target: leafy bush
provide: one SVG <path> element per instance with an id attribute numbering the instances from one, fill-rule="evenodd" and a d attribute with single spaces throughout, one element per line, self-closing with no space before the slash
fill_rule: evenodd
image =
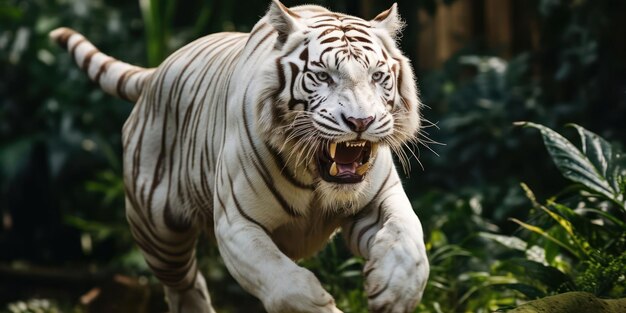
<path id="1" fill-rule="evenodd" d="M 624 158 L 618 148 L 595 134 L 577 125 L 573 125 L 582 141 L 580 150 L 559 134 L 544 126 L 532 123 L 522 123 L 541 131 L 545 145 L 554 163 L 565 178 L 574 183 L 542 204 L 524 183 L 521 188 L 532 205 L 526 222 L 512 218 L 522 229 L 531 231 L 528 236 L 503 234 L 501 229 L 483 216 L 480 194 L 466 195 L 436 194 L 437 205 L 431 208 L 439 218 L 427 216 L 431 224 L 427 223 L 429 257 L 432 265 L 429 285 L 419 312 L 490 312 L 515 306 L 522 300 L 539 298 L 569 291 L 586 291 L 602 297 L 622 297 L 626 295 L 626 280 L 623 270 L 626 266 L 626 238 L 624 200 L 626 194 Z"/>
<path id="2" fill-rule="evenodd" d="M 623 220 L 626 216 L 626 175 L 623 154 L 602 138 L 578 125 L 572 125 L 578 132 L 581 142 L 581 149 L 577 148 L 565 138 L 547 127 L 532 123 L 520 123 L 540 130 L 545 144 L 556 166 L 566 178 L 575 184 L 558 195 L 547 200 L 545 204 L 539 203 L 529 188 L 523 185 L 528 197 L 532 202 L 534 211 L 532 224 L 513 219 L 521 227 L 534 233 L 525 243 L 527 253 L 530 246 L 539 257 L 522 262 L 528 267 L 520 267 L 516 275 L 547 294 L 551 294 L 568 291 L 586 291 L 600 296 L 619 297 L 626 295 L 624 269 L 626 265 L 626 224 Z M 539 270 L 530 272 L 528 265 Z"/>
<path id="3" fill-rule="evenodd" d="M 554 163 L 565 178 L 575 183 L 556 196 L 550 198 L 543 204 L 538 201 L 530 189 L 525 184 L 521 184 L 533 206 L 529 223 L 516 219 L 511 220 L 532 233 L 526 240 L 515 236 L 505 236 L 483 232 L 482 236 L 523 253 L 514 258 L 500 261 L 495 271 L 512 276 L 517 282 L 503 286 L 520 292 L 529 300 L 570 291 L 586 291 L 598 296 L 617 298 L 626 296 L 624 269 L 626 265 L 626 225 L 623 221 L 625 217 L 626 175 L 623 154 L 604 139 L 580 126 L 572 125 L 578 132 L 581 142 L 581 148 L 577 148 L 563 136 L 544 126 L 532 123 L 518 123 L 525 126 L 540 130 L 545 145 Z"/>

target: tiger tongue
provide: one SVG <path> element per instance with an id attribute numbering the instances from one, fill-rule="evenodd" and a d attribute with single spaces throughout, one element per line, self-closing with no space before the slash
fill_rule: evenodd
<path id="1" fill-rule="evenodd" d="M 333 158 L 336 163 L 341 164 L 345 164 L 347 165 L 356 162 L 362 154 L 364 146 L 355 146 L 349 147 L 344 144 L 338 144 L 336 150 L 335 156 Z"/>
<path id="2" fill-rule="evenodd" d="M 354 174 L 356 173 L 356 167 L 357 169 L 356 163 L 352 163 L 346 164 L 337 163 L 338 176 L 339 175 L 340 175 L 347 172 L 347 173 Z"/>

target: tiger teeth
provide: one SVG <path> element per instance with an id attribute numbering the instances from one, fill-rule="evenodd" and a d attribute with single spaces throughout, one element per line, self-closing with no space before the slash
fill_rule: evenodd
<path id="1" fill-rule="evenodd" d="M 348 147 L 364 147 L 366 143 L 366 141 L 359 141 L 357 142 L 345 142 L 345 145 Z"/>
<path id="2" fill-rule="evenodd" d="M 356 174 L 362 176 L 368 171 L 370 166 L 370 162 L 363 164 L 356 168 Z"/>
<path id="3" fill-rule="evenodd" d="M 377 153 L 378 148 L 378 144 L 377 143 L 373 143 L 372 146 L 370 154 L 371 157 L 375 157 Z"/>
<path id="4" fill-rule="evenodd" d="M 334 159 L 336 151 L 337 143 L 335 142 L 331 142 L 329 147 L 329 151 L 331 158 L 333 158 Z"/>
<path id="5" fill-rule="evenodd" d="M 330 171 L 329 172 L 331 176 L 336 176 L 338 174 L 338 170 L 337 165 L 335 162 L 333 162 L 330 168 Z"/>

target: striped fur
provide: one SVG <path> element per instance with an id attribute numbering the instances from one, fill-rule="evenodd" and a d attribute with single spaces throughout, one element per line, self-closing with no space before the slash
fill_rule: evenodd
<path id="1" fill-rule="evenodd" d="M 351 251 L 366 258 L 364 273 L 371 312 L 411 312 L 421 297 L 429 273 L 420 223 L 413 211 L 393 165 L 392 150 L 402 158 L 402 146 L 414 140 L 420 125 L 420 105 L 410 64 L 396 46 L 395 37 L 402 25 L 395 6 L 368 21 L 309 5 L 288 9 L 275 0 L 267 13 L 249 33 L 217 33 L 198 39 L 175 52 L 157 68 L 146 69 L 123 63 L 101 53 L 79 33 L 63 27 L 52 32 L 50 37 L 67 49 L 80 67 L 107 93 L 137 103 L 123 128 L 124 164 L 127 216 L 133 235 L 149 266 L 165 287 L 171 312 L 213 312 L 206 284 L 196 265 L 195 250 L 198 235 L 202 230 L 215 235 L 220 252 L 230 272 L 245 289 L 260 299 L 269 312 L 339 312 L 332 298 L 313 275 L 292 261 L 317 253 L 337 230 L 341 230 Z M 361 145 L 362 149 L 350 154 L 349 144 Z M 358 161 L 345 161 L 352 156 Z"/>

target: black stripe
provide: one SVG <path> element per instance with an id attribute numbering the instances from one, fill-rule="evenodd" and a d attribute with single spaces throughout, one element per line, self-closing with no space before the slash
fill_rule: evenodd
<path id="1" fill-rule="evenodd" d="M 91 60 L 94 54 L 98 53 L 99 52 L 98 50 L 94 48 L 94 49 L 87 53 L 85 56 L 84 61 L 83 59 L 82 69 L 88 72 L 90 64 L 91 64 Z"/>
<path id="2" fill-rule="evenodd" d="M 324 44 L 334 42 L 340 40 L 340 38 L 338 37 L 330 37 L 326 39 L 324 39 L 324 40 L 320 42 L 320 44 Z"/>
<path id="3" fill-rule="evenodd" d="M 254 186 L 254 185 L 249 176 L 248 171 L 244 170 L 242 171 L 244 175 L 244 176 L 250 187 L 255 195 L 258 195 L 258 192 Z M 243 170 L 245 167 L 245 165 L 243 160 L 241 154 L 237 154 L 237 156 L 239 163 L 240 166 Z"/>
<path id="4" fill-rule="evenodd" d="M 328 130 L 336 131 L 337 132 L 344 133 L 344 131 L 340 129 L 334 127 L 326 124 L 319 121 L 314 120 L 315 122 L 318 126 L 326 128 Z"/>
<path id="5" fill-rule="evenodd" d="M 293 173 L 289 171 L 289 169 L 286 165 L 286 163 L 280 154 L 271 146 L 266 142 L 265 144 L 275 162 L 281 173 L 283 177 L 289 181 L 293 185 L 299 188 L 304 189 L 312 190 L 314 189 L 313 185 L 306 184 L 298 180 Z"/>
<path id="6" fill-rule="evenodd" d="M 377 291 L 372 294 L 368 295 L 368 299 L 371 300 L 379 296 L 386 290 L 387 290 L 389 283 L 388 279 L 385 284 L 381 289 Z"/>
<path id="7" fill-rule="evenodd" d="M 185 233 L 190 229 L 192 225 L 190 221 L 180 217 L 174 215 L 172 211 L 171 205 L 169 204 L 169 200 L 167 200 L 164 207 L 163 216 L 164 224 L 170 231 L 178 233 Z"/>
<path id="8" fill-rule="evenodd" d="M 388 125 L 391 121 L 391 119 L 386 119 L 388 120 L 375 129 L 373 130 L 379 130 L 384 127 Z"/>
<path id="9" fill-rule="evenodd" d="M 334 124 L 337 124 L 337 121 L 333 118 L 329 117 L 325 115 L 317 115 L 320 116 L 322 118 L 327 120 Z M 337 126 L 339 126 L 338 124 Z"/>
<path id="10" fill-rule="evenodd" d="M 189 262 L 186 263 L 183 267 L 172 269 L 164 269 L 153 264 L 146 258 L 145 260 L 146 262 L 160 282 L 169 287 L 175 289 L 180 292 L 183 292 L 192 288 L 195 281 L 195 279 L 189 279 L 187 282 L 187 275 L 192 272 L 196 272 L 197 276 L 197 264 L 195 260 L 195 256 L 192 255 Z"/>
<path id="11" fill-rule="evenodd" d="M 85 42 L 87 42 L 87 41 L 84 37 L 77 40 L 77 42 L 70 48 L 69 52 L 73 60 L 76 60 L 75 51 L 79 45 Z"/>
<path id="12" fill-rule="evenodd" d="M 109 67 L 111 63 L 115 62 L 118 60 L 111 58 L 109 58 L 109 59 L 101 64 L 98 71 L 96 75 L 93 79 L 93 81 L 99 85 L 100 85 L 100 83 L 101 75 L 108 70 L 108 66 Z"/>
<path id="13" fill-rule="evenodd" d="M 368 231 L 379 224 L 382 214 L 382 208 L 384 201 L 388 199 L 386 198 L 382 201 L 381 201 L 379 206 L 378 207 L 378 211 L 376 220 L 368 225 L 364 226 L 359 232 L 355 241 L 356 243 L 356 247 L 359 255 L 362 255 L 360 248 L 361 247 L 360 243 L 363 237 L 367 231 Z M 368 246 L 365 247 L 368 248 Z"/>
<path id="14" fill-rule="evenodd" d="M 57 37 L 57 43 L 63 48 L 67 49 L 69 47 L 67 47 L 69 39 L 72 35 L 77 34 L 75 31 L 65 28 L 67 29 L 63 29 L 63 31 L 59 37 Z"/>
<path id="15" fill-rule="evenodd" d="M 270 235 L 270 233 L 266 227 L 259 222 L 254 219 L 245 212 L 237 199 L 232 179 L 229 173 L 227 171 L 227 176 L 231 190 L 231 196 L 232 198 L 236 208 L 240 215 L 252 223 L 260 227 L 266 234 Z"/>
<path id="16" fill-rule="evenodd" d="M 300 68 L 294 63 L 290 62 L 289 64 L 291 71 L 291 84 L 289 89 L 290 91 L 290 98 L 288 103 L 288 107 L 291 111 L 292 110 L 294 109 L 296 105 L 301 104 L 304 106 L 303 110 L 306 111 L 308 110 L 308 103 L 305 101 L 300 99 L 296 99 L 294 93 L 294 88 L 296 84 L 296 80 L 298 75 L 299 72 L 300 74 Z"/>
<path id="17" fill-rule="evenodd" d="M 278 190 L 277 190 L 271 177 L 271 173 L 263 163 L 259 165 L 255 162 L 253 162 L 254 165 L 260 173 L 259 173 L 261 177 L 264 181 L 267 187 L 272 193 L 277 200 L 281 205 L 284 211 L 288 214 L 293 217 L 298 217 L 301 215 L 292 208 L 290 204 L 284 199 Z M 247 95 L 250 85 L 248 85 L 244 93 L 244 97 L 242 106 L 242 115 L 245 133 L 249 144 L 253 151 L 256 160 L 263 160 L 260 155 L 253 141 L 249 127 L 250 127 L 249 123 L 247 119 L 246 112 Z"/>
<path id="18" fill-rule="evenodd" d="M 116 87 L 116 91 L 118 95 L 119 96 L 123 99 L 128 101 L 132 101 L 131 100 L 126 93 L 124 89 L 126 80 L 131 76 L 141 71 L 140 69 L 129 69 L 131 70 L 126 70 L 118 79 L 118 81 Z"/>
<path id="19" fill-rule="evenodd" d="M 179 258 L 187 254 L 192 249 L 195 244 L 195 234 L 191 234 L 186 238 L 194 238 L 190 241 L 190 244 L 185 245 L 181 244 L 181 240 L 174 241 L 170 240 L 168 241 L 165 237 L 161 237 L 155 234 L 153 229 L 143 221 L 141 225 L 136 224 L 130 217 L 127 220 L 131 227 L 131 232 L 133 232 L 133 236 L 139 236 L 152 247 L 151 251 L 159 253 L 172 258 Z M 169 248 L 180 248 L 180 250 L 172 251 L 166 251 L 158 244 L 162 244 Z M 139 226 L 145 226 L 146 233 L 142 230 L 145 230 Z M 156 241 L 151 240 L 153 237 Z"/>
<path id="20" fill-rule="evenodd" d="M 378 190 L 374 196 L 363 208 L 363 209 L 354 215 L 353 214 L 354 222 L 350 226 L 350 228 L 347 233 L 349 239 L 353 238 L 353 234 L 355 227 L 359 220 L 365 217 L 367 213 L 371 210 L 371 206 L 374 201 L 378 199 L 389 179 L 390 178 L 392 169 L 391 168 L 385 179 Z"/>
<path id="21" fill-rule="evenodd" d="M 276 33 L 276 31 L 274 30 L 272 30 L 266 34 L 255 46 L 252 50 L 252 53 L 258 49 L 269 37 Z M 249 38 L 249 40 L 253 38 L 251 33 L 251 35 Z"/>
<path id="22" fill-rule="evenodd" d="M 224 214 L 228 223 L 230 224 L 231 223 L 229 218 L 225 203 L 223 201 L 220 196 L 220 194 L 217 189 L 216 191 L 216 195 L 217 199 L 220 204 L 221 207 L 224 212 Z M 220 176 L 221 178 L 221 175 Z"/>
<path id="23" fill-rule="evenodd" d="M 261 24 L 257 27 L 252 30 L 249 34 L 249 38 L 251 38 L 257 33 L 264 28 L 268 26 L 268 24 L 266 23 L 262 23 L 264 24 Z"/>

